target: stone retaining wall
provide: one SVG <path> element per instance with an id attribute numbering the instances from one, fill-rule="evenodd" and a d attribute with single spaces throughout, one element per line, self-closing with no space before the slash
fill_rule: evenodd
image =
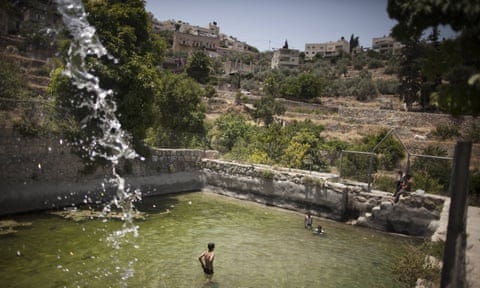
<path id="1" fill-rule="evenodd" d="M 425 237 L 430 237 L 438 228 L 441 213 L 444 208 L 444 198 L 431 195 L 411 195 L 400 200 L 398 204 L 393 204 L 393 198 L 391 193 L 377 191 L 369 192 L 361 185 L 346 185 L 338 182 L 337 176 L 333 174 L 302 171 L 292 171 L 265 166 L 248 165 L 209 159 L 203 159 L 206 185 L 215 192 L 233 197 L 254 201 L 265 204 L 299 211 L 310 212 L 314 215 L 341 221 L 353 220 L 354 223 L 379 230 Z"/>
<path id="2" fill-rule="evenodd" d="M 350 220 L 358 224 L 380 230 L 427 237 L 436 231 L 443 202 L 443 198 L 426 195 L 414 195 L 405 198 L 395 205 L 391 203 L 393 197 L 390 193 L 375 191 L 368 193 L 363 185 L 341 184 L 336 174 L 312 172 L 259 165 L 249 165 L 217 160 L 218 152 L 214 151 L 171 149 L 152 149 L 150 158 L 142 161 L 138 159 L 118 164 L 119 173 L 126 178 L 127 188 L 131 190 L 140 189 L 143 196 L 192 191 L 198 191 L 206 187 L 217 193 L 270 205 L 304 212 L 309 211 L 315 215 L 340 221 Z M 108 183 L 111 173 L 108 167 L 99 168 L 95 173 L 86 175 L 82 173 L 83 165 L 79 158 L 71 153 L 69 145 L 58 138 L 26 138 L 7 132 L 0 136 L 0 160 L 6 163 L 0 167 L 0 215 L 44 209 L 77 205 L 83 203 L 92 203 L 109 201 L 116 191 Z"/>
<path id="3" fill-rule="evenodd" d="M 466 131 L 471 128 L 474 122 L 478 126 L 480 126 L 480 119 L 468 116 L 464 116 L 456 118 L 446 114 L 440 114 L 416 112 L 408 112 L 395 110 L 373 109 L 346 107 L 340 106 L 338 110 L 338 116 L 346 121 L 350 120 L 354 123 L 375 125 L 379 123 L 386 126 L 397 127 L 424 127 L 429 125 L 433 128 L 440 124 L 450 124 L 458 127 L 460 131 Z"/>

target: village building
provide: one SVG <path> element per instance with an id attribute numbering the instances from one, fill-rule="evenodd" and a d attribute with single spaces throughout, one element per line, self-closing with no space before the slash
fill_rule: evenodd
<path id="1" fill-rule="evenodd" d="M 350 50 L 350 42 L 346 41 L 344 37 L 341 37 L 341 39 L 337 41 L 333 42 L 332 41 L 324 43 L 309 43 L 305 44 L 305 57 L 308 61 L 312 59 L 317 55 L 319 55 L 326 58 L 340 55 L 340 53 L 344 53 L 349 54 Z"/>
<path id="2" fill-rule="evenodd" d="M 382 54 L 384 54 L 389 53 L 394 55 L 399 54 L 404 46 L 403 44 L 397 41 L 392 37 L 388 36 L 382 36 L 384 37 L 380 37 L 372 38 L 372 50 L 373 50 Z"/>
<path id="3" fill-rule="evenodd" d="M 295 49 L 283 48 L 277 49 L 279 50 L 274 51 L 271 63 L 271 68 L 274 69 L 284 67 L 290 68 L 294 68 L 298 67 L 300 58 L 299 55 L 300 54 L 299 50 Z"/>

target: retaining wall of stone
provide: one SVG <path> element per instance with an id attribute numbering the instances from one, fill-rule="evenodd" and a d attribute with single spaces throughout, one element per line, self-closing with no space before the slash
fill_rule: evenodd
<path id="1" fill-rule="evenodd" d="M 417 195 L 413 194 L 400 200 L 399 203 L 393 204 L 393 198 L 391 193 L 377 191 L 367 192 L 364 185 L 348 185 L 339 183 L 337 175 L 326 173 L 317 173 L 305 171 L 294 171 L 258 165 L 248 165 L 209 159 L 203 159 L 206 185 L 217 193 L 274 206 L 300 211 L 310 212 L 314 215 L 341 221 L 351 220 L 357 224 L 379 230 L 425 237 L 430 237 L 439 227 L 441 213 L 445 207 L 444 203 L 445 198 L 431 195 Z"/>
<path id="2" fill-rule="evenodd" d="M 268 205 L 305 212 L 309 211 L 315 215 L 339 221 L 351 220 L 357 224 L 380 230 L 427 237 L 435 232 L 442 208 L 443 198 L 426 195 L 412 195 L 403 199 L 396 205 L 392 204 L 392 194 L 378 191 L 367 192 L 363 184 L 341 184 L 336 174 L 312 172 L 259 165 L 249 165 L 217 160 L 218 152 L 214 151 L 171 149 L 152 149 L 151 156 L 144 160 L 131 160 L 119 164 L 117 170 L 125 179 L 129 190 L 140 189 L 143 196 L 192 191 L 198 191 L 206 187 L 214 192 L 234 197 L 258 202 Z M 94 203 L 110 201 L 117 191 L 108 182 L 112 175 L 111 167 L 100 167 L 94 173 L 85 175 L 82 171 L 83 165 L 79 158 L 70 152 L 70 146 L 61 139 L 52 137 L 40 138 L 25 138 L 18 135 L 5 133 L 0 136 L 0 159 L 4 164 L 0 170 L 0 215 L 76 205 L 83 203 Z"/>

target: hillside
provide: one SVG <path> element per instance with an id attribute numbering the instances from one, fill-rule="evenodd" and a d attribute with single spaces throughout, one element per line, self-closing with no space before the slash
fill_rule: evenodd
<path id="1" fill-rule="evenodd" d="M 381 94 L 359 102 L 358 97 L 347 95 L 333 97 L 321 97 L 320 104 L 278 98 L 288 110 L 278 120 L 288 123 L 297 120 L 309 119 L 325 128 L 321 135 L 327 140 L 339 140 L 351 143 L 359 140 L 363 137 L 384 129 L 394 129 L 399 138 L 411 154 L 422 154 L 424 148 L 430 145 L 441 146 L 451 157 L 456 140 L 467 134 L 473 123 L 480 127 L 480 122 L 467 117 L 455 119 L 446 115 L 403 111 L 401 102 L 398 96 L 393 94 Z M 19 79 L 24 92 L 13 100 L 2 99 L 2 104 L 16 102 L 15 109 L 1 110 L 0 126 L 12 127 L 26 121 L 38 126 L 46 121 L 44 110 L 48 108 L 51 102 L 46 93 L 50 78 L 50 72 L 55 68 L 57 48 L 50 46 L 32 45 L 32 41 L 21 34 L 0 34 L 0 61 L 12 64 Z M 346 65 L 346 73 L 341 74 L 333 81 L 355 81 L 360 78 L 362 73 L 368 72 L 372 81 L 395 80 L 397 76 L 391 73 L 386 73 L 389 64 L 387 60 L 383 60 L 383 67 L 367 68 L 369 59 L 366 58 L 363 70 L 354 68 L 355 59 L 350 60 L 342 59 L 335 62 L 324 59 L 318 62 L 304 64 L 300 69 L 304 71 L 312 70 L 327 75 L 337 75 L 342 65 Z M 211 121 L 220 115 L 230 111 L 247 114 L 248 106 L 235 104 L 235 95 L 240 90 L 222 82 L 215 86 L 218 97 L 209 99 L 204 98 L 207 108 L 207 120 Z M 262 85 L 261 76 L 267 71 L 262 71 L 248 79 L 239 79 L 243 82 L 239 88 L 251 90 L 252 94 L 246 96 L 251 101 L 262 96 Z M 460 133 L 460 137 L 441 139 L 433 133 L 439 124 L 456 127 Z M 472 166 L 479 167 L 480 151 L 477 143 L 474 147 Z M 272 55 L 267 53 L 256 60 L 264 66 L 268 66 L 268 59 L 261 59 Z"/>

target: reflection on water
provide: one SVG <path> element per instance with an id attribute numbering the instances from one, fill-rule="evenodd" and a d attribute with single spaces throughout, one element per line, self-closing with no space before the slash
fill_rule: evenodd
<path id="1" fill-rule="evenodd" d="M 117 262 L 109 255 L 105 236 L 121 227 L 121 221 L 92 220 L 76 222 L 45 214 L 26 215 L 18 216 L 14 220 L 33 222 L 32 226 L 12 235 L 0 237 L 0 281 L 2 287 L 118 287 L 125 283 L 130 287 L 401 287 L 393 279 L 390 269 L 394 258 L 403 252 L 410 240 L 329 221 L 315 219 L 314 225 L 321 224 L 326 231 L 326 235 L 318 236 L 303 228 L 303 215 L 232 199 L 210 193 L 198 192 L 149 198 L 142 200 L 138 208 L 148 214 L 145 221 L 135 221 L 139 228 L 139 236 L 128 239 L 136 245 L 128 245 L 119 250 Z M 197 258 L 209 242 L 216 242 L 215 274 L 211 283 L 206 282 Z M 131 260 L 135 274 L 124 282 L 117 277 L 124 273 L 115 263 Z"/>

